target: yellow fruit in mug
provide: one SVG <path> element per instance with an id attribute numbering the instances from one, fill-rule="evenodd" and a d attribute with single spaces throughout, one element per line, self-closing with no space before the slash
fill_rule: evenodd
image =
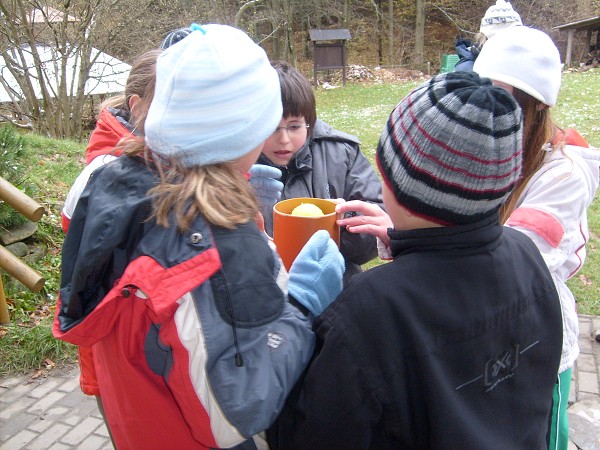
<path id="1" fill-rule="evenodd" d="M 323 211 L 317 206 L 313 204 L 309 203 L 302 203 L 296 207 L 292 210 L 291 215 L 295 216 L 310 217 L 315 217 L 324 216 Z"/>

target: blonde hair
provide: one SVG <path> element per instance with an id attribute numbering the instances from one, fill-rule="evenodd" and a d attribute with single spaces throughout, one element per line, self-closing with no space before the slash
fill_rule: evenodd
<path id="1" fill-rule="evenodd" d="M 231 162 L 185 168 L 172 161 L 165 161 L 152 153 L 141 138 L 127 140 L 124 144 L 123 153 L 129 157 L 140 156 L 159 174 L 160 182 L 147 193 L 153 197 L 153 210 L 149 219 L 155 219 L 158 224 L 166 228 L 170 226 L 169 217 L 172 210 L 175 215 L 175 224 L 181 232 L 187 231 L 193 221 L 198 215 L 202 215 L 210 224 L 224 228 L 231 229 L 255 219 L 259 211 L 257 200 L 249 182 Z"/>
<path id="2" fill-rule="evenodd" d="M 507 200 L 500 209 L 500 217 L 501 223 L 505 223 L 508 219 L 516 207 L 517 202 L 527 184 L 538 170 L 542 167 L 546 155 L 545 144 L 551 142 L 556 126 L 552 120 L 550 112 L 550 108 L 545 105 L 535 98 L 519 89 L 514 88 L 513 95 L 521 107 L 524 119 L 523 134 L 523 166 L 521 178 L 513 191 Z M 547 107 L 541 108 L 542 105 Z"/>
<path id="3" fill-rule="evenodd" d="M 483 45 L 487 42 L 488 38 L 487 37 L 484 33 L 478 32 L 474 35 L 474 36 L 472 40 L 472 46 L 476 47 L 478 52 L 482 50 Z"/>

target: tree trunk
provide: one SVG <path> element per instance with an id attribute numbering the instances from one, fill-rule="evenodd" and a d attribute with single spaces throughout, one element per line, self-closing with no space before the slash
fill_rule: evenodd
<path id="1" fill-rule="evenodd" d="M 425 20 L 425 0 L 416 0 L 415 3 L 416 7 L 415 22 L 415 39 L 413 61 L 414 66 L 418 68 L 422 68 L 424 63 L 424 42 Z"/>
<path id="2" fill-rule="evenodd" d="M 377 59 L 379 67 L 383 64 L 383 37 L 382 39 L 383 31 L 383 17 L 381 9 L 381 0 L 372 0 L 376 16 L 376 27 L 377 48 L 377 52 L 378 57 Z"/>
<path id="3" fill-rule="evenodd" d="M 322 17 L 323 13 L 322 12 L 322 7 L 321 0 L 316 0 L 315 5 L 316 29 L 321 29 L 322 27 Z"/>
<path id="4" fill-rule="evenodd" d="M 282 0 L 282 4 L 285 21 L 285 57 L 286 61 L 290 62 L 296 68 L 297 61 L 295 47 L 295 42 L 293 28 L 293 13 L 291 5 L 289 0 Z"/>
<path id="5" fill-rule="evenodd" d="M 272 52 L 271 57 L 276 60 L 281 58 L 282 49 L 281 48 L 282 38 L 283 34 L 280 25 L 281 22 L 280 17 L 281 6 L 280 5 L 280 0 L 271 0 L 271 20 L 272 36 L 271 40 L 272 44 Z"/>
<path id="6" fill-rule="evenodd" d="M 388 64 L 393 67 L 394 63 L 394 0 L 388 0 L 388 18 L 389 22 L 388 33 Z"/>
<path id="7" fill-rule="evenodd" d="M 344 0 L 343 7 L 343 28 L 348 28 L 349 26 L 349 0 Z"/>

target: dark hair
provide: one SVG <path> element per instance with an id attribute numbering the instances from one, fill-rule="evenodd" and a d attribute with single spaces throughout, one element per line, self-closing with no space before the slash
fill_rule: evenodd
<path id="1" fill-rule="evenodd" d="M 316 102 L 312 86 L 305 76 L 285 61 L 273 61 L 272 65 L 278 73 L 281 87 L 281 93 L 283 108 L 283 117 L 286 118 L 290 116 L 303 116 L 309 125 L 309 132 L 311 135 L 317 118 L 316 109 Z"/>

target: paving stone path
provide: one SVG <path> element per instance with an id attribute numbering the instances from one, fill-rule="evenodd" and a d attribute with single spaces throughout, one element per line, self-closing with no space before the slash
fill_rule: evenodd
<path id="1" fill-rule="evenodd" d="M 32 379 L 27 375 L 0 379 L 0 450 L 112 450 L 112 445 L 94 398 L 85 395 L 80 391 L 78 381 L 79 372 L 77 366 L 61 370 L 53 370 L 49 376 Z M 600 343 L 594 339 L 600 328 L 600 316 L 589 316 L 579 315 L 580 331 L 579 342 L 581 353 L 574 368 L 569 402 L 570 450 L 600 450 Z"/>

